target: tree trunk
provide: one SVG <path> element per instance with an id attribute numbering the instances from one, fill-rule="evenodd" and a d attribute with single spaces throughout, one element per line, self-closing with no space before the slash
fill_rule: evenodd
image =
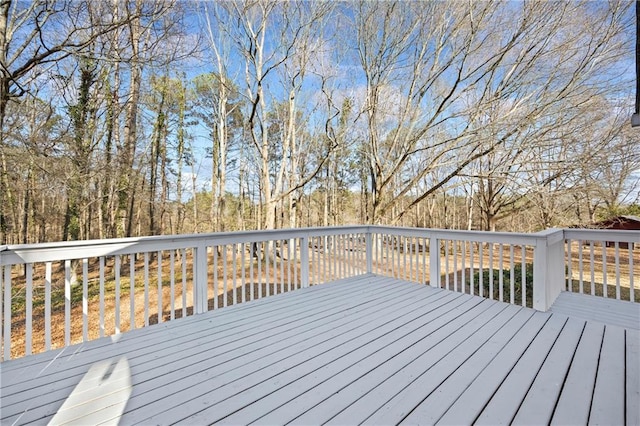
<path id="1" fill-rule="evenodd" d="M 0 242 L 0 246 L 9 243 L 8 235 L 11 231 L 11 218 L 7 213 L 13 204 L 13 197 L 9 180 L 5 151 L 4 128 L 6 109 L 9 97 L 9 86 L 10 78 L 8 71 L 5 67 L 0 67 L 0 207 Z M 0 64 L 6 64 L 8 47 L 7 32 L 8 16 L 12 1 L 0 1 Z"/>
<path id="2" fill-rule="evenodd" d="M 138 106 L 140 99 L 141 75 L 141 65 L 139 52 L 141 35 L 141 25 L 139 16 L 142 6 L 142 0 L 136 0 L 136 11 L 129 24 L 130 34 L 130 42 L 132 51 L 130 65 L 130 80 L 129 95 L 127 101 L 126 114 L 124 130 L 124 144 L 121 156 L 122 181 L 119 188 L 121 201 L 119 205 L 120 216 L 125 225 L 124 234 L 128 237 L 133 236 L 133 228 L 136 185 L 136 174 L 134 168 L 137 138 L 137 126 Z"/>
<path id="3" fill-rule="evenodd" d="M 217 231 L 225 231 L 223 217 L 224 219 L 226 187 L 226 173 L 228 145 L 227 113 L 228 93 L 226 77 L 220 74 L 220 94 L 218 102 L 218 131 L 219 155 L 217 187 L 213 196 L 217 198 L 216 205 L 216 215 Z"/>
<path id="4" fill-rule="evenodd" d="M 177 165 L 176 188 L 177 208 L 174 233 L 178 234 L 182 233 L 185 211 L 183 200 L 182 176 L 184 164 L 185 142 L 185 124 L 186 102 L 186 86 L 185 82 L 181 80 L 180 85 L 179 104 L 177 138 Z M 193 201 L 195 202 L 195 197 Z"/>

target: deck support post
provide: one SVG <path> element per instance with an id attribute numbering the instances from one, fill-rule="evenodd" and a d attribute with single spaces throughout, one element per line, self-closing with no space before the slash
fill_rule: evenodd
<path id="1" fill-rule="evenodd" d="M 533 269 L 534 267 L 533 288 L 533 308 L 540 311 L 547 311 L 551 306 L 560 293 L 565 282 L 564 271 L 564 232 L 560 229 L 550 229 L 536 233 L 536 244 L 534 250 Z"/>
<path id="2" fill-rule="evenodd" d="M 4 340 L 4 350 L 3 359 L 7 360 L 11 359 L 11 330 L 12 326 L 11 313 L 12 302 L 11 297 L 11 265 L 0 265 L 0 275 L 5 274 L 2 278 L 1 287 L 5 294 L 0 294 L 4 298 L 3 303 L 4 311 L 2 315 L 3 325 L 2 336 Z"/>
<path id="3" fill-rule="evenodd" d="M 373 254 L 372 235 L 371 231 L 367 230 L 365 234 L 366 256 L 366 273 L 370 275 L 373 271 Z"/>
<path id="4" fill-rule="evenodd" d="M 4 291 L 3 274 L 4 268 L 3 255 L 2 251 L 6 250 L 6 246 L 2 245 L 0 248 L 0 342 L 4 343 L 4 331 L 5 317 L 5 313 L 3 309 L 4 303 Z M 4 354 L 0 354 L 0 359 L 5 359 Z M 8 349 L 5 345 L 5 351 Z M 10 347 L 9 350 L 9 356 L 10 354 Z M 10 317 L 9 322 L 10 324 Z"/>
<path id="5" fill-rule="evenodd" d="M 300 255 L 301 259 L 300 258 L 301 266 L 300 264 L 301 282 L 301 287 L 305 288 L 309 287 L 309 237 L 304 235 L 301 239 Z"/>
<path id="6" fill-rule="evenodd" d="M 430 275 L 429 280 L 430 286 L 438 288 L 440 285 L 440 239 L 432 235 L 429 240 L 429 267 Z"/>
<path id="7" fill-rule="evenodd" d="M 201 241 L 194 249 L 194 281 L 193 279 L 194 287 L 194 313 L 197 314 L 204 313 L 208 310 L 207 289 L 208 285 L 207 262 L 207 248 L 205 243 Z"/>

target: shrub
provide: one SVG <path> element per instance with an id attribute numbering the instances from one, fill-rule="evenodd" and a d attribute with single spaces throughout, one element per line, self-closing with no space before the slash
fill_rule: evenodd
<path id="1" fill-rule="evenodd" d="M 500 269 L 483 269 L 482 276 L 483 296 L 489 298 L 491 288 L 490 283 L 491 277 L 493 277 L 493 299 L 499 300 L 500 292 Z M 522 265 L 518 263 L 513 267 L 514 277 L 514 300 L 516 304 L 522 304 Z M 525 268 L 526 290 L 526 306 L 532 306 L 533 302 L 533 263 L 526 263 Z M 503 301 L 511 301 L 511 268 L 502 269 L 503 282 L 502 286 L 503 294 Z M 475 271 L 473 275 L 473 282 L 474 294 L 480 294 L 479 284 L 480 280 L 480 271 Z M 469 277 L 466 283 L 469 286 Z"/>

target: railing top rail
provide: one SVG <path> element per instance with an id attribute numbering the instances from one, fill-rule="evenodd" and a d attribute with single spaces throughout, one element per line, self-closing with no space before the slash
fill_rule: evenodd
<path id="1" fill-rule="evenodd" d="M 50 242 L 43 243 L 10 245 L 0 246 L 0 249 L 15 250 L 48 249 L 62 247 L 127 244 L 144 242 L 194 240 L 217 240 L 232 236 L 238 238 L 245 237 L 249 237 L 256 241 L 262 240 L 286 238 L 287 236 L 296 235 L 305 236 L 327 234 L 341 234 L 351 232 L 366 232 L 370 226 L 364 225 L 348 225 L 346 226 L 298 228 L 286 229 L 264 230 L 235 231 L 192 234 L 166 235 L 104 239 Z"/>
<path id="2" fill-rule="evenodd" d="M 640 231 L 628 230 L 618 230 L 596 229 L 580 229 L 570 228 L 568 229 L 564 229 L 565 239 L 580 240 L 590 240 L 614 242 L 627 242 L 640 243 Z"/>
<path id="3" fill-rule="evenodd" d="M 156 236 L 58 242 L 18 245 L 8 245 L 0 261 L 1 265 L 78 259 L 91 257 L 128 254 L 149 251 L 167 250 L 196 247 L 202 245 L 206 246 L 308 237 L 335 235 L 368 232 L 369 226 L 364 225 L 352 226 L 326 227 L 226 232 L 199 234 Z"/>
<path id="4" fill-rule="evenodd" d="M 55 242 L 20 245 L 0 245 L 0 265 L 20 264 L 24 263 L 79 259 L 83 258 L 177 249 L 228 244 L 235 244 L 296 238 L 365 233 L 369 232 L 411 237 L 498 243 L 536 246 L 542 238 L 629 242 L 640 243 L 640 231 L 588 229 L 550 229 L 535 233 L 496 232 L 400 227 L 372 225 L 351 225 L 347 226 L 245 231 L 178 235 L 170 235 L 94 240 Z"/>
<path id="5" fill-rule="evenodd" d="M 495 232 L 468 230 L 455 230 L 422 228 L 411 228 L 384 226 L 372 226 L 372 232 L 385 233 L 393 235 L 398 235 L 414 237 L 423 237 L 427 238 L 432 237 L 451 240 L 461 240 L 477 242 L 486 242 L 503 243 L 519 245 L 535 245 L 539 234 L 531 233 Z"/>

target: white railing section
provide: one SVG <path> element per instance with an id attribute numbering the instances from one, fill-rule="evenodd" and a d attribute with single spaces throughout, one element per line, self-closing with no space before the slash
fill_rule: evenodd
<path id="1" fill-rule="evenodd" d="M 7 359 L 61 347 L 150 325 L 365 273 L 373 273 L 530 307 L 547 311 L 561 290 L 565 290 L 640 302 L 640 293 L 634 289 L 639 280 L 640 231 L 549 230 L 534 234 L 442 230 L 372 226 L 342 227 L 169 236 L 9 246 L 0 247 L 1 320 L 0 335 L 2 358 Z"/>
<path id="2" fill-rule="evenodd" d="M 49 350 L 150 325 L 245 302 L 366 272 L 365 239 L 363 226 L 337 228 L 228 233 L 37 244 L 2 247 L 0 253 L 0 282 L 2 286 L 0 336 L 3 359 Z"/>
<path id="3" fill-rule="evenodd" d="M 548 269 L 545 260 L 552 250 L 557 255 L 562 247 L 562 230 L 553 230 L 538 234 L 525 234 L 471 231 L 429 230 L 377 227 L 373 239 L 374 272 L 399 278 L 516 304 L 546 310 L 561 289 L 548 288 L 547 282 L 563 282 L 564 276 L 551 276 L 557 271 L 561 271 L 562 267 L 555 262 Z M 535 262 L 537 256 L 541 261 Z"/>
<path id="4" fill-rule="evenodd" d="M 636 287 L 640 284 L 640 241 L 638 237 L 640 231 L 611 231 L 580 229 L 568 229 L 564 231 L 566 244 L 565 250 L 566 280 L 563 290 L 635 302 L 640 302 L 640 293 Z"/>

